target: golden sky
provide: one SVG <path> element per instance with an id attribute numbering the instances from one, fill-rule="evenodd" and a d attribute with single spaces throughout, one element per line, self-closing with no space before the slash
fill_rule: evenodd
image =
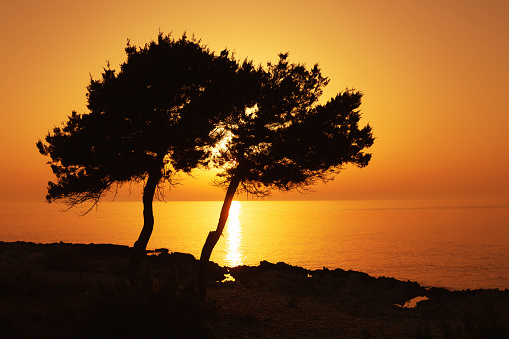
<path id="1" fill-rule="evenodd" d="M 179 37 L 184 31 L 194 34 L 216 52 L 226 48 L 236 51 L 236 57 L 253 59 L 257 65 L 276 60 L 279 52 L 290 52 L 291 61 L 305 63 L 310 66 L 318 62 L 324 74 L 331 80 L 322 97 L 323 102 L 346 87 L 364 91 L 362 124 L 371 123 L 376 137 L 371 164 L 363 169 L 349 167 L 331 183 L 317 185 L 309 195 L 274 193 L 274 199 L 509 199 L 509 104 L 509 2 L 505 0 L 354 1 L 294 0 L 251 1 L 101 1 L 80 2 L 53 0 L 37 1 L 19 0 L 2 3 L 0 14 L 0 156 L 0 200 L 44 200 L 47 181 L 53 177 L 45 158 L 38 153 L 34 143 L 73 111 L 86 112 L 86 88 L 91 76 L 98 78 L 108 59 L 114 69 L 125 60 L 124 48 L 128 38 L 137 46 L 156 39 L 159 31 Z M 167 200 L 223 200 L 223 190 L 209 186 L 210 177 L 198 172 L 194 179 L 186 179 L 181 186 L 167 192 Z"/>

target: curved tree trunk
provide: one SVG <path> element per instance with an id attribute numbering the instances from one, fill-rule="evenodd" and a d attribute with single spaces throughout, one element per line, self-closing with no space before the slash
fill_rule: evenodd
<path id="1" fill-rule="evenodd" d="M 207 280 L 207 267 L 213 249 L 217 243 L 223 231 L 229 215 L 229 210 L 237 188 L 243 177 L 239 169 L 238 168 L 230 183 L 223 203 L 219 220 L 216 230 L 209 232 L 201 253 L 199 267 L 198 284 L 200 300 L 204 300 L 206 296 Z"/>
<path id="2" fill-rule="evenodd" d="M 146 254 L 146 248 L 153 230 L 154 223 L 153 208 L 153 200 L 157 186 L 162 176 L 161 171 L 155 171 L 150 173 L 144 188 L 143 195 L 143 204 L 144 208 L 143 211 L 144 222 L 143 227 L 138 239 L 135 243 L 131 252 L 129 267 L 129 275 L 131 279 L 135 279 L 139 271 L 141 262 Z"/>

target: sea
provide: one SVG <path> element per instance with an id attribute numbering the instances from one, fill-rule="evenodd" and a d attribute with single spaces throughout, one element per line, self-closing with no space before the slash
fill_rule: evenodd
<path id="1" fill-rule="evenodd" d="M 325 268 L 361 271 L 376 277 L 382 276 L 413 281 L 427 287 L 443 287 L 454 290 L 475 289 L 509 289 L 509 203 L 457 201 L 290 201 L 249 200 L 233 202 L 228 222 L 221 238 L 212 253 L 211 260 L 222 266 L 257 265 L 264 260 L 274 263 L 283 262 L 313 270 Z M 41 203 L 0 203 L 0 241 L 8 242 L 21 241 L 40 243 L 108 243 L 132 246 L 140 233 L 143 222 L 141 202 L 102 202 L 87 213 L 88 205 L 67 210 L 65 205 Z M 208 233 L 216 228 L 222 201 L 170 201 L 154 203 L 155 226 L 147 248 L 152 249 L 166 248 L 171 252 L 189 253 L 198 258 Z"/>

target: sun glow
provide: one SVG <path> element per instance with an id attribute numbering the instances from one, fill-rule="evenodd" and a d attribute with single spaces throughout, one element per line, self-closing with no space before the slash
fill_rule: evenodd
<path id="1" fill-rule="evenodd" d="M 243 252 L 241 247 L 242 243 L 242 230 L 240 221 L 239 217 L 241 210 L 241 203 L 237 201 L 233 201 L 230 207 L 229 213 L 229 217 L 228 222 L 226 226 L 226 249 L 225 256 L 224 260 L 228 267 L 233 267 L 245 264 L 244 263 L 243 258 Z"/>
<path id="2" fill-rule="evenodd" d="M 232 138 L 232 133 L 228 131 L 224 131 L 224 127 L 218 127 L 213 133 L 223 134 L 222 135 L 222 137 L 220 141 L 211 149 L 212 155 L 214 157 L 220 157 L 223 153 L 227 151 L 229 143 L 231 142 Z"/>

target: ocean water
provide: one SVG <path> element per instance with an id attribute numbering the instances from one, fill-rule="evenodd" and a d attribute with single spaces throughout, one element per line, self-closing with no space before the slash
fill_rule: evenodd
<path id="1" fill-rule="evenodd" d="M 263 259 L 273 263 L 281 261 L 311 269 L 326 268 L 362 271 L 374 276 L 385 276 L 405 280 L 418 281 L 421 285 L 459 289 L 492 288 L 509 289 L 509 204 L 448 201 L 253 201 L 233 202 L 230 217 L 224 232 L 210 259 L 223 266 L 256 265 Z M 142 202 L 104 202 L 82 217 L 83 209 L 74 209 L 64 212 L 64 205 L 39 203 L 0 203 L 0 241 L 27 241 L 41 243 L 63 242 L 82 243 L 111 243 L 131 246 L 138 237 L 142 224 Z M 154 204 L 155 225 L 148 249 L 167 248 L 171 251 L 191 253 L 198 258 L 208 233 L 216 227 L 221 205 L 219 201 L 201 202 L 158 202 Z"/>

